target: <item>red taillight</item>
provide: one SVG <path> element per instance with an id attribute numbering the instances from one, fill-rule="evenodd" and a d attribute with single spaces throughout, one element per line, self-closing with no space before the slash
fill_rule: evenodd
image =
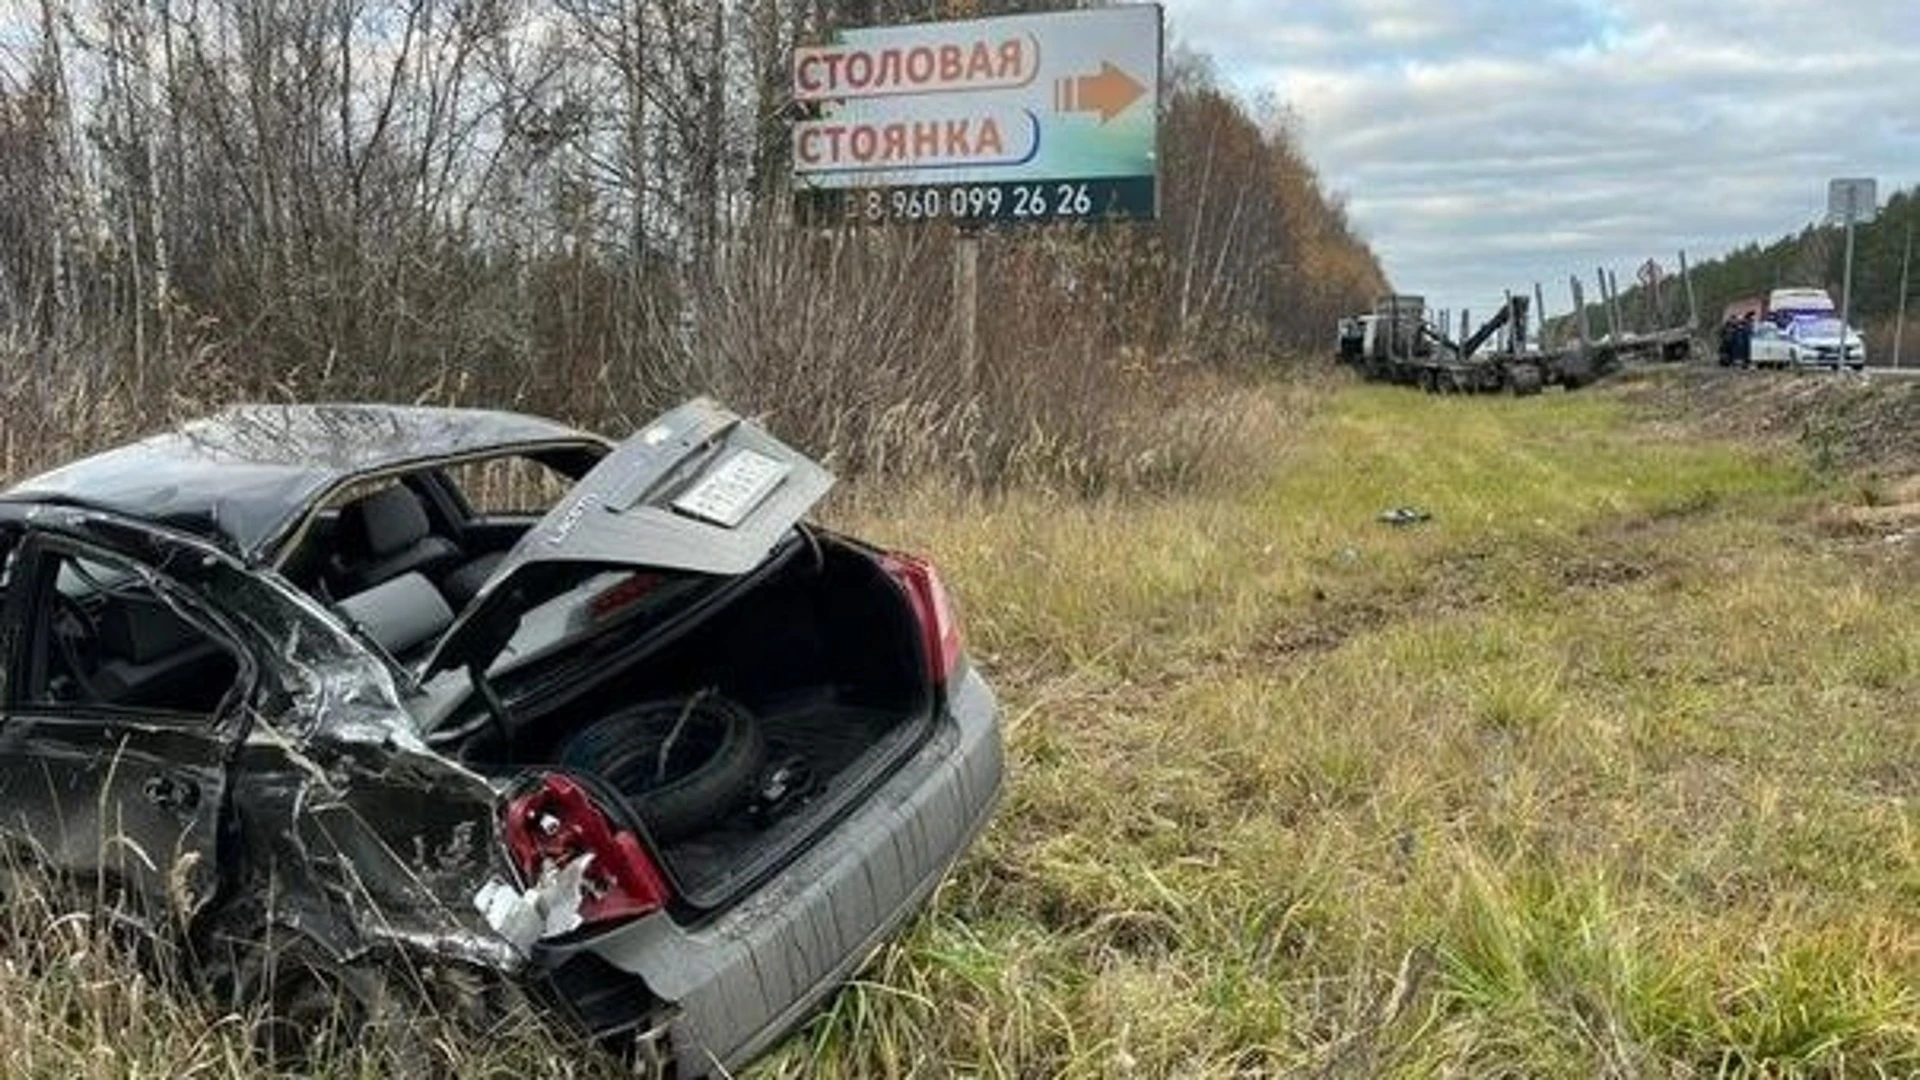
<path id="1" fill-rule="evenodd" d="M 914 556 L 891 552 L 881 558 L 884 568 L 905 589 L 921 630 L 923 651 L 935 684 L 944 687 L 957 670 L 963 653 L 963 634 L 958 616 L 936 570 L 931 563 Z"/>
<path id="2" fill-rule="evenodd" d="M 664 583 L 666 579 L 658 574 L 641 572 L 632 574 L 596 595 L 589 602 L 589 614 L 594 621 L 603 620 L 637 603 Z"/>
<path id="3" fill-rule="evenodd" d="M 663 876 L 631 830 L 616 830 L 579 783 L 560 775 L 544 775 L 525 793 L 511 799 L 504 810 L 503 834 L 522 887 L 532 887 L 546 868 L 564 868 L 579 858 L 591 856 L 583 875 L 580 916 L 583 926 L 650 913 L 663 907 L 671 894 Z"/>

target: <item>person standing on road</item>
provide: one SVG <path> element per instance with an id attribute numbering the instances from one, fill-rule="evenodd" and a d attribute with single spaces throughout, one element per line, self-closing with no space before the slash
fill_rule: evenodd
<path id="1" fill-rule="evenodd" d="M 1734 361 L 1740 368 L 1750 368 L 1752 363 L 1752 335 L 1756 314 L 1749 309 L 1734 330 Z"/>

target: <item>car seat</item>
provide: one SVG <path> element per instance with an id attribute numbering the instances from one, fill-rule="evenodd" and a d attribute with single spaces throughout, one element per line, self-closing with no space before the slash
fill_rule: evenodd
<path id="1" fill-rule="evenodd" d="M 413 571 L 433 578 L 462 560 L 462 554 L 452 540 L 433 534 L 424 506 L 412 491 L 395 484 L 356 499 L 342 507 L 336 532 L 339 548 L 334 557 L 331 576 L 340 593 L 355 594 Z"/>

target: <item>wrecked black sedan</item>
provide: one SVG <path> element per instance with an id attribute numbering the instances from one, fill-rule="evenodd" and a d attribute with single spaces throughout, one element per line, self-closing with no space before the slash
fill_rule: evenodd
<path id="1" fill-rule="evenodd" d="M 964 658 L 960 631 L 936 571 L 921 559 L 873 548 L 803 520 L 833 480 L 821 467 L 719 406 L 699 399 L 618 444 L 542 419 L 490 411 L 357 405 L 242 406 L 41 475 L 0 496 L 4 615 L 0 622 L 0 842 L 41 880 L 74 882 L 240 1000 L 266 1000 L 296 1033 L 322 1014 L 371 1021 L 396 1009 L 491 1009 L 509 1001 L 609 1048 L 689 1077 L 727 1070 L 764 1050 L 845 978 L 924 901 L 991 814 L 1003 775 L 995 698 Z"/>

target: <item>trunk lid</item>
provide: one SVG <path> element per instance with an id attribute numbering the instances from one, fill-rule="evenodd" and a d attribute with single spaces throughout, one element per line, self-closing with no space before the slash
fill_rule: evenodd
<path id="1" fill-rule="evenodd" d="M 672 410 L 613 449 L 510 549 L 475 597 L 444 634 L 423 669 L 423 679 L 452 668 L 488 666 L 513 635 L 524 612 L 606 569 L 628 566 L 732 577 L 755 569 L 832 486 L 832 473 L 759 427 L 704 397 Z"/>

